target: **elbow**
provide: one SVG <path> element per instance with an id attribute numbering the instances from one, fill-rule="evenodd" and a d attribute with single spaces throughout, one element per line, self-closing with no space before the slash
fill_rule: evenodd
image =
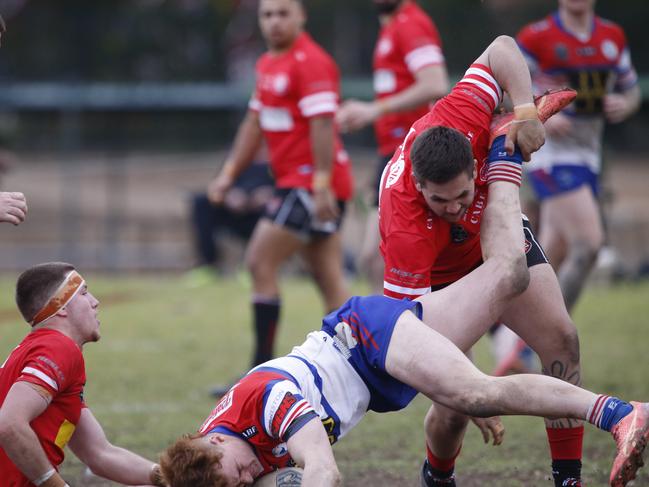
<path id="1" fill-rule="evenodd" d="M 506 35 L 500 35 L 493 41 L 492 45 L 502 47 L 508 49 L 514 48 L 518 49 L 516 41 L 513 37 Z"/>

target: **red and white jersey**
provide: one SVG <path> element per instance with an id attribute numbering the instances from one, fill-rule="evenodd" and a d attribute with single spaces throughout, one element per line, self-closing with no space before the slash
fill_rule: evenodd
<path id="1" fill-rule="evenodd" d="M 259 114 L 260 123 L 270 154 L 271 167 L 277 188 L 302 188 L 311 189 L 314 161 L 310 136 L 310 119 L 319 116 L 333 116 L 338 108 L 340 93 L 338 68 L 331 57 L 306 34 L 302 32 L 287 52 L 278 55 L 267 53 L 261 56 L 256 67 L 256 83 L 255 90 L 248 107 Z M 349 200 L 353 188 L 350 163 L 339 136 L 335 134 L 332 176 L 332 188 L 338 200 Z"/>
<path id="2" fill-rule="evenodd" d="M 293 349 L 289 355 L 269 361 L 255 368 L 232 388 L 219 402 L 200 428 L 199 433 L 205 435 L 216 432 L 243 438 L 250 444 L 264 468 L 262 475 L 274 470 L 295 464 L 288 452 L 286 441 L 307 422 L 315 419 L 321 421 L 332 444 L 345 435 L 365 415 L 370 403 L 370 392 L 362 379 L 334 343 L 335 339 L 323 331 L 309 333 L 304 344 Z"/>
<path id="3" fill-rule="evenodd" d="M 429 113 L 414 124 L 384 171 L 380 185 L 379 220 L 381 239 L 380 248 L 385 261 L 384 282 L 384 294 L 391 297 L 412 299 L 429 292 L 431 285 L 444 284 L 455 281 L 465 275 L 481 262 L 481 253 L 479 233 L 481 218 L 487 203 L 488 189 L 486 182 L 486 161 L 489 143 L 489 127 L 493 112 L 502 99 L 502 91 L 488 67 L 474 63 L 449 94 L 434 105 Z M 434 214 L 417 188 L 409 155 L 412 144 L 417 136 L 432 126 L 444 126 L 456 129 L 465 135 L 471 143 L 474 156 L 478 163 L 475 198 L 460 222 L 452 224 Z"/>
<path id="4" fill-rule="evenodd" d="M 375 97 L 379 99 L 391 96 L 404 90 L 415 83 L 415 74 L 421 69 L 428 66 L 444 64 L 441 42 L 436 26 L 427 14 L 413 1 L 407 1 L 390 21 L 381 28 L 373 55 L 374 87 Z M 375 123 L 375 131 L 380 155 L 391 156 L 403 139 L 413 123 L 427 113 L 428 106 L 424 105 L 415 109 L 381 116 Z"/>
<path id="5" fill-rule="evenodd" d="M 58 467 L 64 459 L 63 449 L 71 437 L 79 420 L 82 408 L 85 407 L 83 399 L 83 388 L 86 380 L 84 360 L 80 348 L 73 340 L 57 331 L 49 329 L 41 329 L 29 333 L 21 343 L 12 352 L 0 368 L 0 408 L 12 386 L 15 382 L 28 382 L 44 388 L 50 393 L 53 399 L 44 412 L 30 423 L 52 465 Z M 15 466 L 0 447 L 0 469 L 3 485 L 14 487 L 33 486 L 28 480 Z"/>
<path id="6" fill-rule="evenodd" d="M 574 126 L 570 136 L 558 137 L 548 136 L 544 147 L 533 155 L 532 162 L 526 169 L 548 168 L 554 163 L 582 165 L 588 166 L 595 173 L 599 172 L 602 133 L 604 125 L 603 102 L 605 95 L 614 91 L 623 92 L 637 85 L 637 75 L 632 63 L 624 32 L 619 26 L 595 15 L 590 33 L 582 38 L 567 30 L 562 24 L 559 13 L 555 12 L 540 21 L 530 24 L 522 29 L 517 37 L 517 41 L 529 64 L 536 90 L 540 93 L 549 88 L 569 86 L 577 91 L 577 99 L 562 112 L 571 117 Z"/>

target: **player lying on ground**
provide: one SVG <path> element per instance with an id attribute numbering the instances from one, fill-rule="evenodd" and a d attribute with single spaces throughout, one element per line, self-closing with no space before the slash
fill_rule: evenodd
<path id="1" fill-rule="evenodd" d="M 342 307 L 326 316 L 321 330 L 308 335 L 307 340 L 287 356 L 269 361 L 253 369 L 222 398 L 196 434 L 184 436 L 163 453 L 160 462 L 165 481 L 172 487 L 201 487 L 250 485 L 255 479 L 276 469 L 296 464 L 304 468 L 303 485 L 311 487 L 339 485 L 341 480 L 330 445 L 346 434 L 370 410 L 384 412 L 402 409 L 420 392 L 439 403 L 468 415 L 482 417 L 525 414 L 553 418 L 565 417 L 586 420 L 603 430 L 611 431 L 617 444 L 617 453 L 611 474 L 611 485 L 621 486 L 635 476 L 649 433 L 649 404 L 625 402 L 609 396 L 599 395 L 554 378 L 538 375 L 521 375 L 495 378 L 481 373 L 453 343 L 431 328 L 431 323 L 442 321 L 452 323 L 493 322 L 509 299 L 527 286 L 529 277 L 521 245 L 506 246 L 498 236 L 512 219 L 502 220 L 503 212 L 511 211 L 511 201 L 494 198 L 486 208 L 484 218 L 498 222 L 485 225 L 480 238 L 486 259 L 478 268 L 445 289 L 424 295 L 414 301 L 398 300 L 380 296 L 350 298 Z"/>

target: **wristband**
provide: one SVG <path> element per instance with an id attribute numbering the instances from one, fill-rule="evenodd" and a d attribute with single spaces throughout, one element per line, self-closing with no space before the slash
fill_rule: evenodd
<path id="1" fill-rule="evenodd" d="M 313 191 L 317 191 L 330 188 L 330 173 L 323 171 L 316 171 L 313 175 L 312 181 L 312 185 Z"/>
<path id="2" fill-rule="evenodd" d="M 519 122 L 538 119 L 538 111 L 536 106 L 533 102 L 516 105 L 514 108 L 514 120 Z"/>
<path id="3" fill-rule="evenodd" d="M 39 487 L 40 486 L 50 479 L 52 476 L 56 474 L 56 469 L 52 468 L 36 479 L 32 480 L 32 482 L 35 486 Z"/>

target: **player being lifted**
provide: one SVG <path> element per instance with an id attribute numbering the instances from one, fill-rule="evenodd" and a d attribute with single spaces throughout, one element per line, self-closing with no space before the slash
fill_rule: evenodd
<path id="1" fill-rule="evenodd" d="M 381 412 L 403 409 L 419 391 L 448 409 L 479 417 L 503 414 L 530 414 L 553 418 L 565 417 L 589 421 L 600 429 L 613 432 L 618 450 L 611 473 L 611 486 L 624 486 L 642 463 L 642 455 L 649 433 L 649 403 L 628 403 L 607 395 L 598 395 L 555 378 L 538 375 L 521 375 L 497 378 L 482 374 L 451 341 L 433 329 L 441 325 L 472 330 L 488 327 L 531 282 L 525 258 L 517 186 L 507 180 L 520 174 L 520 167 L 502 172 L 492 165 L 490 199 L 482 213 L 483 227 L 479 237 L 484 260 L 474 270 L 442 290 L 428 293 L 412 301 L 379 296 L 350 298 L 344 305 L 324 318 L 321 330 L 308 335 L 306 342 L 284 357 L 272 360 L 253 369 L 223 397 L 196 433 L 181 438 L 160 456 L 164 480 L 172 487 L 250 486 L 254 480 L 276 469 L 297 464 L 304 469 L 302 485 L 313 487 L 336 486 L 342 482 L 330 445 L 345 435 L 370 410 Z M 505 145 L 511 149 L 516 141 L 526 154 L 543 142 L 543 130 L 537 119 L 512 125 Z M 491 56 L 504 60 L 516 50 L 512 39 L 499 39 L 478 59 L 480 70 L 499 70 L 489 60 Z M 459 134 L 446 147 L 468 164 L 474 161 L 469 141 Z M 525 77 L 512 72 L 510 90 L 516 102 L 524 91 Z M 531 98 L 528 74 L 526 96 Z M 457 133 L 451 129 L 441 128 L 442 132 Z"/>

